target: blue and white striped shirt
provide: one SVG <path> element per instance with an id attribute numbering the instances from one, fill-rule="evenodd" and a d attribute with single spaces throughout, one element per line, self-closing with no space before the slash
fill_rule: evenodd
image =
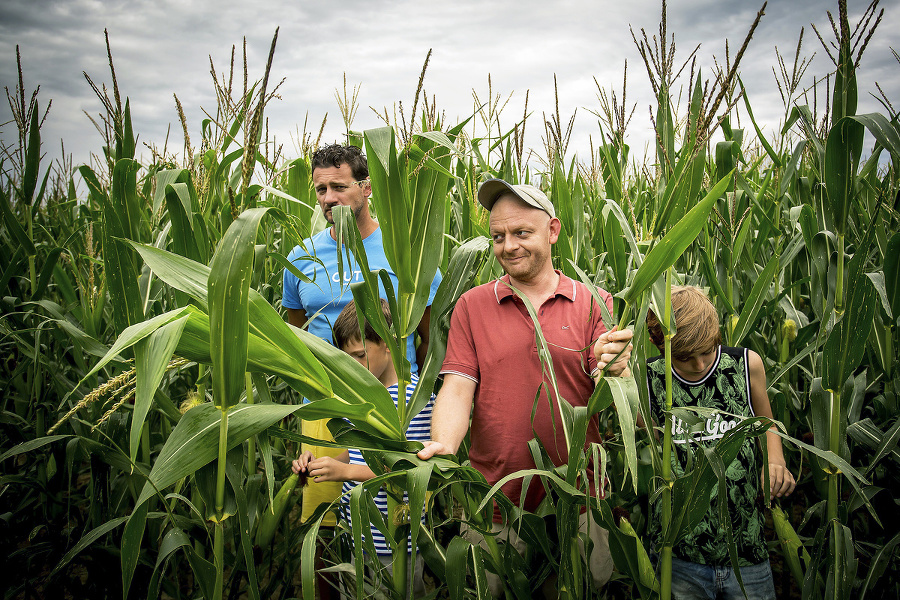
<path id="1" fill-rule="evenodd" d="M 423 442 L 431 439 L 430 426 L 435 397 L 433 393 L 426 405 L 411 421 L 406 433 L 406 440 Z M 391 548 L 384 536 L 374 525 L 370 525 L 370 530 L 374 546 L 378 555 L 383 556 L 392 556 Z M 382 514 L 387 518 L 387 494 L 383 486 L 374 497 L 375 504 Z M 349 448 L 349 464 L 366 465 L 360 449 Z M 418 377 L 413 374 L 406 390 L 406 402 L 409 403 L 418 381 Z M 346 481 L 343 485 L 344 500 L 349 499 L 349 492 L 360 482 L 352 481 Z M 341 514 L 351 528 L 352 522 L 349 507 L 345 502 L 341 508 Z M 387 388 L 396 406 L 398 401 L 398 383 Z M 408 552 L 412 553 L 411 540 L 409 540 Z M 405 492 L 404 500 L 408 499 Z M 424 512 L 421 520 L 424 522 Z"/>

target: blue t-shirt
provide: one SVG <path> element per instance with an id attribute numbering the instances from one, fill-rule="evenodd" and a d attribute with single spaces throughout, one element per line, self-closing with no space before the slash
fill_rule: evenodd
<path id="1" fill-rule="evenodd" d="M 353 299 L 350 284 L 363 281 L 362 273 L 350 252 L 350 262 L 344 261 L 343 283 L 340 279 L 337 257 L 338 246 L 328 228 L 304 241 L 302 246 L 296 246 L 287 258 L 313 283 L 304 283 L 286 268 L 283 274 L 283 292 L 282 305 L 286 308 L 304 310 L 308 319 L 308 331 L 333 344 L 332 325 L 346 305 Z M 370 270 L 376 271 L 383 269 L 387 270 L 396 291 L 399 280 L 392 270 L 385 256 L 382 240 L 382 231 L 379 227 L 362 241 Z M 418 373 L 413 334 L 408 339 L 407 357 L 410 361 L 412 373 Z M 431 305 L 442 277 L 438 270 L 431 285 L 427 305 Z M 308 253 L 317 257 L 322 264 L 305 258 Z M 386 299 L 386 291 L 379 285 L 381 297 Z"/>
<path id="2" fill-rule="evenodd" d="M 423 442 L 431 439 L 431 419 L 435 397 L 433 393 L 425 407 L 415 416 L 411 420 L 406 433 L 406 440 Z M 376 552 L 380 556 L 391 556 L 392 552 L 383 534 L 374 525 L 370 525 L 370 531 Z M 341 508 L 343 517 L 352 529 L 352 521 L 349 507 L 346 503 L 349 499 L 349 494 L 359 483 L 355 481 L 347 481 L 343 483 L 344 502 Z M 374 501 L 376 506 L 386 518 L 388 514 L 388 502 L 386 490 L 382 486 L 374 497 Z M 357 465 L 367 465 L 359 449 L 349 448 L 349 463 Z M 410 401 L 419 379 L 413 375 L 406 391 L 406 403 Z M 398 383 L 387 388 L 395 404 L 398 402 Z M 407 552 L 412 553 L 411 538 L 408 538 Z M 409 499 L 404 491 L 404 502 Z M 424 512 L 421 521 L 425 522 Z"/>

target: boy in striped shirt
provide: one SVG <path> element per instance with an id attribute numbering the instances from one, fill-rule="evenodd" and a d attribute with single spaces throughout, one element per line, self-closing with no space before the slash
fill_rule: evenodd
<path id="1" fill-rule="evenodd" d="M 354 302 L 351 301 L 342 311 L 333 326 L 335 345 L 369 370 L 387 388 L 396 406 L 398 399 L 398 379 L 387 344 L 381 339 L 368 322 L 364 323 L 364 340 L 360 338 L 360 327 Z M 293 470 L 297 473 L 305 472 L 317 482 L 328 481 L 343 481 L 343 497 L 348 498 L 351 490 L 360 483 L 376 477 L 374 473 L 367 465 L 360 450 L 352 448 L 338 456 L 317 458 L 307 451 L 293 461 Z M 425 406 L 411 421 L 405 437 L 410 441 L 425 441 L 431 438 L 430 426 L 434 400 L 433 394 Z M 370 534 L 379 560 L 392 575 L 392 552 L 384 536 L 374 525 L 370 525 Z M 417 598 L 425 595 L 423 576 L 424 562 L 422 556 L 417 553 L 411 580 L 413 596 Z M 374 498 L 376 507 L 387 517 L 387 493 L 382 487 Z M 419 379 L 414 373 L 406 390 L 406 403 L 410 400 Z M 381 300 L 383 312 L 389 326 L 392 321 L 387 301 Z M 352 517 L 346 503 L 341 510 L 342 516 L 350 526 Z"/>

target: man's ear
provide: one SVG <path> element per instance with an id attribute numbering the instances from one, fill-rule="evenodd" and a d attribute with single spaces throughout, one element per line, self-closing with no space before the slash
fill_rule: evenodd
<path id="1" fill-rule="evenodd" d="M 552 217 L 549 222 L 549 228 L 550 236 L 549 240 L 551 244 L 555 244 L 558 239 L 561 229 L 561 224 L 560 220 L 556 217 Z"/>

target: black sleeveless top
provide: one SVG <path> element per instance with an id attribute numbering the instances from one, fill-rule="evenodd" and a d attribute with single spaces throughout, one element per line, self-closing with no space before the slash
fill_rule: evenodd
<path id="1" fill-rule="evenodd" d="M 762 462 L 756 437 L 745 440 L 736 458 L 726 470 L 727 509 L 740 566 L 756 565 L 769 559 L 764 534 L 763 502 L 760 495 Z M 748 349 L 719 346 L 716 358 L 707 375 L 697 381 L 687 381 L 673 371 L 673 407 L 696 406 L 716 409 L 745 417 L 754 416 L 750 399 Z M 707 565 L 730 565 L 726 533 L 719 521 L 718 486 L 712 489 L 712 503 L 709 512 L 693 531 L 674 547 L 674 555 L 682 560 Z M 673 415 L 671 422 L 673 437 L 672 472 L 674 477 L 683 476 L 694 444 L 713 447 L 723 435 L 741 420 L 729 415 L 715 414 L 689 432 L 690 427 Z M 648 360 L 648 383 L 651 407 L 656 424 L 664 423 L 665 397 L 665 361 L 662 355 Z M 661 502 L 655 502 L 653 510 L 654 516 L 651 527 L 654 541 L 659 549 L 661 538 Z"/>

